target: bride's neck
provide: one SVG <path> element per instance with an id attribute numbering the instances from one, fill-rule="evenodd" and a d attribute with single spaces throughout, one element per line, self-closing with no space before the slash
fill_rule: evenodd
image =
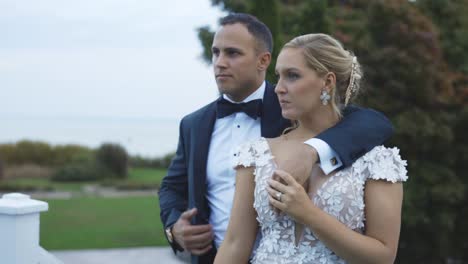
<path id="1" fill-rule="evenodd" d="M 319 107 L 321 108 L 307 115 L 302 116 L 298 121 L 299 127 L 289 133 L 291 138 L 304 141 L 311 138 L 316 136 L 339 122 L 340 118 L 330 107 Z"/>

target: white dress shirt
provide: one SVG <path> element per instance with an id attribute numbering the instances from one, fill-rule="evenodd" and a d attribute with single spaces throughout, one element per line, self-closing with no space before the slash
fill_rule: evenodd
<path id="1" fill-rule="evenodd" d="M 245 142 L 255 140 L 261 137 L 261 121 L 260 117 L 255 120 L 243 112 L 239 112 L 222 118 L 218 118 L 215 122 L 213 130 L 208 154 L 207 169 L 207 176 L 206 180 L 207 188 L 206 196 L 210 209 L 209 223 L 213 226 L 215 244 L 218 249 L 221 244 L 227 230 L 235 189 L 235 178 L 236 172 L 233 167 L 235 156 L 235 151 L 238 146 Z M 336 154 L 324 141 L 316 139 L 311 142 L 307 141 L 306 143 L 314 147 L 317 151 L 322 162 L 321 166 L 327 174 L 340 166 L 341 162 Z M 259 88 L 242 102 L 247 102 L 258 99 L 263 99 L 266 85 L 264 81 Z M 337 165 L 333 166 L 330 162 L 334 158 L 339 161 Z M 235 103 L 225 95 L 223 95 L 224 99 Z M 324 165 L 327 160 L 329 164 Z"/>

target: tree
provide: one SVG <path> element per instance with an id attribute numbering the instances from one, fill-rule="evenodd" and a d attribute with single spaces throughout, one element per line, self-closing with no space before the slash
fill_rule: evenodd
<path id="1" fill-rule="evenodd" d="M 103 143 L 99 148 L 96 153 L 96 159 L 99 165 L 101 165 L 115 175 L 120 178 L 124 178 L 127 176 L 128 168 L 128 155 L 125 149 L 121 146 L 117 144 L 107 143 Z"/>
<path id="2" fill-rule="evenodd" d="M 402 226 L 397 263 L 445 263 L 448 259 L 464 261 L 468 260 L 468 227 L 465 223 L 468 216 L 468 179 L 465 175 L 468 168 L 468 141 L 465 134 L 468 129 L 468 77 L 466 67 L 468 60 L 468 20 L 466 14 L 468 10 L 468 2 L 461 0 L 442 1 L 416 0 L 373 1 L 357 0 L 350 1 L 336 0 L 325 1 L 317 0 L 280 0 L 274 6 L 275 12 L 281 17 L 279 31 L 274 34 L 275 41 L 287 41 L 296 35 L 319 32 L 328 33 L 340 40 L 346 48 L 354 51 L 364 68 L 366 88 L 360 97 L 359 103 L 383 112 L 390 118 L 396 129 L 394 137 L 388 144 L 399 146 L 403 158 L 408 160 L 409 181 L 404 184 L 405 194 L 403 208 Z M 218 1 L 211 1 L 226 11 L 237 12 L 251 11 L 253 15 L 261 17 L 269 11 L 262 1 Z M 251 8 L 256 3 L 262 6 L 261 12 Z"/>

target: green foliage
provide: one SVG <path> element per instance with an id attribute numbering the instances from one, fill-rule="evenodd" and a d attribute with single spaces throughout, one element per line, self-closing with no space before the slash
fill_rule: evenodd
<path id="1" fill-rule="evenodd" d="M 47 165 L 51 161 L 50 159 L 53 155 L 53 150 L 51 146 L 46 143 L 42 142 L 36 142 L 24 140 L 14 144 L 6 144 L 0 146 L 0 152 L 4 158 L 5 162 L 8 164 L 15 164 L 34 163 L 40 165 Z"/>
<path id="2" fill-rule="evenodd" d="M 252 1 L 249 9 L 247 12 L 252 14 L 256 14 L 257 18 L 268 26 L 273 36 L 279 36 L 273 39 L 273 49 L 270 67 L 268 68 L 267 72 L 266 79 L 271 82 L 275 82 L 276 78 L 274 67 L 280 49 L 283 44 L 280 36 L 281 28 L 281 16 L 279 16 L 279 7 L 278 0 L 259 0 L 255 1 Z"/>
<path id="3" fill-rule="evenodd" d="M 466 15 L 468 12 L 468 5 L 465 0 L 419 0 L 416 3 L 420 9 L 430 17 L 434 23 L 438 26 L 442 48 L 447 60 L 454 70 L 468 74 L 468 18 Z"/>
<path id="4" fill-rule="evenodd" d="M 90 181 L 95 181 L 100 179 L 107 178 L 111 177 L 112 175 L 107 169 L 94 163 L 76 163 L 72 164 L 66 165 L 57 170 L 51 178 L 51 180 L 59 182 L 69 182 Z"/>
<path id="5" fill-rule="evenodd" d="M 214 36 L 214 32 L 210 30 L 209 26 L 204 26 L 197 29 L 198 33 L 198 37 L 201 43 L 204 48 L 201 56 L 204 61 L 208 64 L 211 63 L 212 55 L 211 48 L 213 41 Z"/>
<path id="6" fill-rule="evenodd" d="M 463 0 L 438 1 L 422 0 L 367 1 L 363 0 L 345 1 L 334 0 L 330 1 L 278 0 L 277 19 L 281 18 L 280 31 L 274 34 L 275 42 L 279 39 L 286 41 L 297 35 L 322 32 L 331 34 L 341 41 L 347 49 L 353 50 L 364 68 L 365 90 L 359 98 L 359 103 L 383 112 L 389 117 L 397 130 L 389 144 L 398 146 L 404 159 L 408 160 L 409 181 L 404 184 L 405 191 L 398 263 L 446 263 L 448 259 L 463 261 L 468 260 L 468 226 L 466 222 L 468 215 L 468 142 L 466 135 L 468 128 L 468 51 L 468 2 Z M 261 18 L 268 11 L 251 8 L 256 4 L 261 5 L 264 1 L 234 1 L 212 1 L 226 11 L 241 12 L 249 11 Z M 238 10 L 236 5 L 243 7 Z"/>
<path id="7" fill-rule="evenodd" d="M 107 143 L 103 143 L 98 149 L 96 153 L 96 159 L 99 165 L 103 166 L 105 168 L 113 174 L 119 178 L 123 178 L 127 177 L 128 167 L 128 155 L 125 149 L 121 146 L 117 144 Z"/>
<path id="8" fill-rule="evenodd" d="M 14 165 L 33 164 L 52 167 L 65 165 L 70 163 L 90 161 L 94 159 L 94 152 L 90 149 L 79 145 L 52 146 L 44 142 L 24 140 L 13 144 L 0 144 L 0 155 L 2 155 L 5 164 L 9 166 Z"/>
<path id="9" fill-rule="evenodd" d="M 0 180 L 3 179 L 4 175 L 4 163 L 2 158 L 0 155 Z"/>
<path id="10" fill-rule="evenodd" d="M 82 163 L 93 162 L 95 154 L 93 150 L 82 146 L 76 145 L 58 145 L 53 148 L 54 152 L 54 165 L 61 166 L 72 163 Z"/>
<path id="11" fill-rule="evenodd" d="M 129 170 L 129 174 L 128 178 L 124 180 L 107 177 L 105 175 L 99 174 L 99 178 L 104 178 L 97 181 L 52 181 L 48 178 L 10 178 L 0 181 L 0 190 L 5 191 L 45 191 L 50 190 L 67 191 L 71 191 L 75 193 L 82 191 L 85 185 L 99 185 L 109 187 L 117 187 L 127 186 L 134 187 L 138 186 L 144 189 L 153 189 L 159 187 L 163 178 L 167 173 L 167 169 L 139 168 L 131 167 Z"/>
<path id="12" fill-rule="evenodd" d="M 175 153 L 170 153 L 160 158 L 153 158 L 155 159 L 140 157 L 142 156 L 136 156 L 130 157 L 129 164 L 132 167 L 139 167 L 156 168 L 167 169 L 169 166 L 172 160 L 175 155 Z"/>

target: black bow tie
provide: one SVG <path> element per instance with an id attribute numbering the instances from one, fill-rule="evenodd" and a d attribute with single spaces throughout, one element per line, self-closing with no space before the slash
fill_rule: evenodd
<path id="1" fill-rule="evenodd" d="M 243 112 L 252 118 L 256 120 L 257 118 L 261 116 L 262 104 L 262 100 L 260 99 L 253 100 L 246 103 L 238 103 L 238 104 L 230 102 L 223 98 L 217 101 L 217 118 L 222 118 L 238 112 Z"/>

